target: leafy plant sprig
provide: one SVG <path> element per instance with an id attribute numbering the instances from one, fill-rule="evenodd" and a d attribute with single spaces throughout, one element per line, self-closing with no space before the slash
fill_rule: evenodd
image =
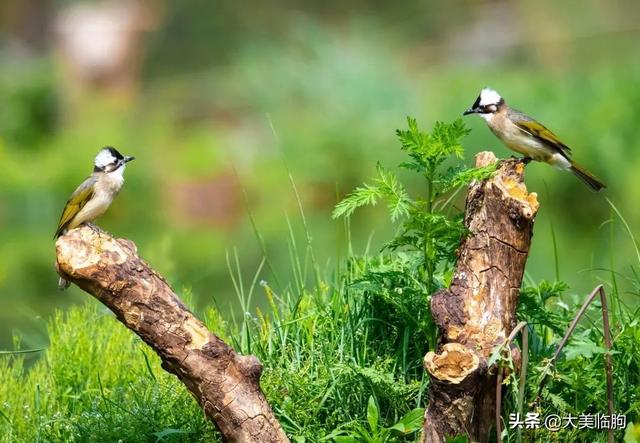
<path id="1" fill-rule="evenodd" d="M 461 214 L 453 217 L 448 216 L 445 211 L 451 204 L 456 190 L 472 181 L 487 178 L 495 169 L 494 165 L 483 168 L 468 168 L 463 165 L 445 168 L 444 163 L 451 158 L 459 160 L 463 157 L 462 139 L 471 131 L 465 127 L 462 120 L 458 119 L 451 123 L 437 122 L 431 132 L 424 132 L 419 129 L 416 119 L 407 117 L 408 129 L 396 131 L 401 147 L 411 159 L 398 165 L 402 168 L 419 174 L 426 181 L 426 192 L 424 197 L 412 198 L 394 172 L 384 168 L 380 163 L 376 164 L 378 176 L 374 178 L 371 184 L 366 183 L 358 187 L 335 207 L 332 217 L 351 216 L 360 206 L 375 205 L 381 200 L 386 202 L 391 222 L 402 221 L 399 233 L 385 246 L 392 251 L 401 248 L 418 252 L 422 255 L 420 270 L 426 282 L 429 292 L 434 292 L 438 285 L 434 279 L 437 266 L 442 263 L 446 266 L 453 264 L 453 255 L 464 232 Z"/>
<path id="2" fill-rule="evenodd" d="M 384 427 L 381 422 L 380 412 L 373 396 L 370 396 L 368 400 L 367 413 L 367 421 L 368 427 L 358 423 L 351 432 L 346 435 L 339 435 L 340 430 L 332 437 L 336 443 L 384 443 L 392 441 L 397 441 L 399 437 L 405 436 L 413 433 L 422 428 L 422 423 L 424 419 L 424 408 L 415 408 L 402 417 L 398 422 L 389 427 Z"/>

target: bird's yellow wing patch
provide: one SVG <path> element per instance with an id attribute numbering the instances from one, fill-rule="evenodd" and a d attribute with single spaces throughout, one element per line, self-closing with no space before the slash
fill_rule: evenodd
<path id="1" fill-rule="evenodd" d="M 61 216 L 55 236 L 56 238 L 60 236 L 69 224 L 82 208 L 83 208 L 93 195 L 93 187 L 95 180 L 93 177 L 89 177 L 76 189 L 67 202 Z"/>
<path id="2" fill-rule="evenodd" d="M 567 156 L 572 150 L 566 145 L 550 130 L 541 124 L 533 120 L 522 120 L 513 122 L 522 130 L 539 139 L 547 144 L 555 147 Z"/>

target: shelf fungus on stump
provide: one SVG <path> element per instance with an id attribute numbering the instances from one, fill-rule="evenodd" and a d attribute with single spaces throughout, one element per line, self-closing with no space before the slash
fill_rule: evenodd
<path id="1" fill-rule="evenodd" d="M 429 352 L 424 359 L 425 368 L 430 375 L 429 402 L 425 417 L 423 440 L 427 442 L 444 442 L 447 436 L 466 434 L 474 441 L 487 442 L 494 417 L 496 373 L 487 367 L 487 361 L 496 346 L 502 344 L 516 324 L 516 308 L 525 265 L 529 250 L 534 219 L 538 209 L 537 194 L 528 192 L 524 183 L 524 163 L 519 159 L 513 158 L 498 162 L 495 173 L 488 179 L 471 183 L 468 189 L 464 222 L 469 232 L 459 247 L 456 267 L 450 287 L 434 294 L 431 301 L 432 315 L 440 330 L 439 346 L 436 352 Z M 481 167 L 497 162 L 492 152 L 482 152 L 476 156 L 476 166 Z"/>

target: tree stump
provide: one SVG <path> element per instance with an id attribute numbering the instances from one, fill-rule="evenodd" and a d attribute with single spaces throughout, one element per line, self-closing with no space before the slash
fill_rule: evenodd
<path id="1" fill-rule="evenodd" d="M 428 352 L 423 362 L 431 380 L 428 395 L 429 403 L 425 415 L 423 442 L 443 443 L 447 436 L 468 435 L 472 441 L 486 442 L 495 416 L 496 369 L 487 367 L 487 361 L 497 345 L 502 344 L 516 324 L 516 310 L 524 269 L 530 246 L 534 221 L 538 208 L 537 194 L 528 193 L 523 181 L 525 165 L 520 159 L 513 158 L 500 162 L 492 178 L 470 184 L 467 196 L 464 222 L 469 231 L 459 247 L 457 264 L 450 287 L 434 294 L 431 301 L 432 315 L 440 330 L 438 353 Z M 492 152 L 482 152 L 476 156 L 476 166 L 481 167 L 497 161 Z"/>
<path id="2" fill-rule="evenodd" d="M 174 293 L 166 281 L 138 256 L 134 243 L 124 239 L 115 239 L 106 233 L 86 225 L 68 232 L 56 241 L 57 268 L 60 275 L 92 295 L 114 312 L 119 320 L 138 335 L 160 356 L 164 369 L 176 375 L 193 395 L 209 418 L 213 421 L 225 440 L 233 442 L 289 442 L 287 437 L 276 419 L 259 386 L 262 366 L 256 357 L 239 355 L 219 338 L 209 331 L 186 307 Z"/>

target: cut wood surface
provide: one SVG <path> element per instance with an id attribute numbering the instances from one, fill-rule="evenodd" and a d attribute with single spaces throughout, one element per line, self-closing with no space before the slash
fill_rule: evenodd
<path id="1" fill-rule="evenodd" d="M 428 397 L 429 401 L 423 431 L 423 440 L 427 442 L 444 442 L 447 436 L 467 434 L 472 441 L 486 442 L 495 419 L 496 368 L 488 369 L 487 362 L 495 347 L 503 343 L 516 324 L 516 311 L 521 283 L 530 246 L 534 221 L 538 208 L 536 193 L 528 193 L 524 183 L 524 164 L 521 160 L 513 158 L 499 163 L 496 173 L 490 179 L 472 183 L 468 189 L 464 222 L 469 231 L 459 247 L 457 264 L 450 287 L 434 294 L 431 301 L 431 312 L 440 331 L 438 352 L 428 352 L 423 363 L 431 378 Z M 476 166 L 485 166 L 497 161 L 492 152 L 482 152 L 476 156 Z"/>
<path id="2" fill-rule="evenodd" d="M 163 368 L 176 375 L 193 395 L 207 416 L 213 421 L 225 440 L 233 442 L 288 442 L 287 438 L 261 391 L 259 384 L 262 367 L 256 356 L 241 356 L 207 329 L 187 308 L 174 293 L 169 284 L 138 256 L 134 243 L 124 239 L 115 239 L 106 233 L 83 225 L 59 238 L 56 243 L 57 265 L 59 274 L 95 297 L 115 313 L 118 319 L 138 335 L 160 356 Z"/>

